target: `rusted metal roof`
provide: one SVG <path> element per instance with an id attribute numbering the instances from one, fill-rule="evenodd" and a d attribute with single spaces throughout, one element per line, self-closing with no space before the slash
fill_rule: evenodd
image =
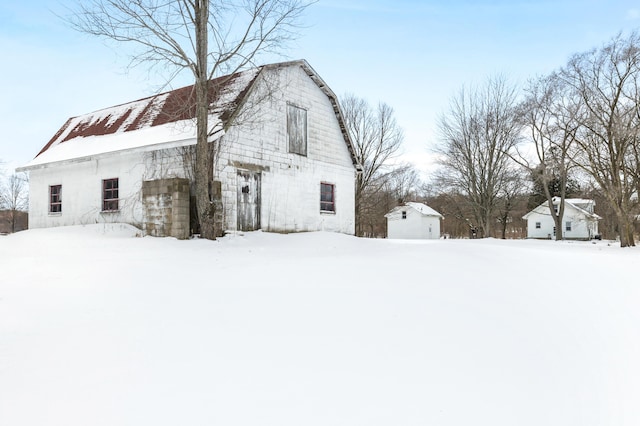
<path id="1" fill-rule="evenodd" d="M 168 92 L 71 118 L 65 123 L 39 153 L 36 157 L 47 151 L 51 147 L 79 137 L 101 136 L 124 132 L 128 132 L 194 118 L 195 114 L 195 86 L 191 85 Z M 211 110 L 216 112 L 223 123 L 231 116 L 245 95 L 250 84 L 258 73 L 254 70 L 250 70 L 210 80 L 210 100 Z M 243 79 L 242 86 L 238 88 L 236 83 Z"/>
<path id="2" fill-rule="evenodd" d="M 123 150 L 149 148 L 160 143 L 176 142 L 176 138 L 191 137 L 185 132 L 178 134 L 170 129 L 172 123 L 190 120 L 195 122 L 195 86 L 189 86 L 68 119 L 31 162 L 19 169 L 27 170 L 58 162 L 100 155 Z M 256 68 L 217 78 L 210 81 L 210 115 L 211 135 L 227 129 L 236 113 L 242 106 L 244 101 L 258 77 L 263 71 L 294 66 L 300 66 L 330 100 L 345 142 L 356 170 L 361 170 L 341 113 L 337 97 L 305 60 L 286 62 L 266 65 Z"/>

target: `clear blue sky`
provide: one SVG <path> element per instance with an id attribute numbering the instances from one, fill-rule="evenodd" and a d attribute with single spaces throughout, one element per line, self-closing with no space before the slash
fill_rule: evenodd
<path id="1" fill-rule="evenodd" d="M 405 131 L 405 158 L 414 162 L 426 172 L 429 146 L 434 142 L 437 116 L 446 110 L 450 99 L 464 85 L 481 83 L 490 75 L 503 74 L 516 84 L 525 82 L 527 78 L 547 73 L 564 64 L 570 55 L 600 46 L 618 33 L 631 31 L 640 25 L 640 2 L 627 0 L 551 0 L 547 1 L 491 0 L 322 0 L 307 9 L 300 38 L 281 60 L 305 58 L 337 94 L 353 93 L 374 103 L 382 100 L 395 108 L 397 120 Z M 13 167 L 29 162 L 69 117 L 151 95 L 163 81 L 162 76 L 148 73 L 142 67 L 126 73 L 127 58 L 123 51 L 117 53 L 102 42 L 67 28 L 55 14 L 64 14 L 65 1 L 56 0 L 34 0 L 25 2 L 0 2 L 0 50 L 3 60 L 0 69 L 0 158 Z"/>

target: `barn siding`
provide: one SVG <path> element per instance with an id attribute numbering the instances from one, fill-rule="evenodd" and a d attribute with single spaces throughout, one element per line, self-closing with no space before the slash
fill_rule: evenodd
<path id="1" fill-rule="evenodd" d="M 353 234 L 355 221 L 355 170 L 330 101 L 327 97 L 299 66 L 270 71 L 266 78 L 267 84 L 260 85 L 252 97 L 262 98 L 266 91 L 278 86 L 277 94 L 260 103 L 260 113 L 240 126 L 231 128 L 223 140 L 217 173 L 222 183 L 222 193 L 225 210 L 225 228 L 231 230 L 237 229 L 237 169 L 260 171 L 262 188 L 261 223 L 263 230 L 274 232 L 291 232 L 325 230 Z M 288 107 L 292 104 L 307 110 L 307 156 L 289 152 L 287 121 Z M 336 213 L 320 213 L 320 181 L 336 184 Z M 248 99 L 249 106 L 255 101 Z"/>
<path id="2" fill-rule="evenodd" d="M 35 228 L 103 223 L 126 222 L 140 227 L 143 220 L 143 214 L 140 194 L 144 171 L 142 154 L 121 155 L 101 159 L 82 161 L 57 166 L 30 170 L 30 191 L 29 203 L 30 219 L 30 228 Z M 102 179 L 119 178 L 119 194 L 120 200 L 118 212 L 102 212 Z M 48 197 L 49 185 L 62 185 L 62 212 L 53 214 L 48 213 Z"/>
<path id="3" fill-rule="evenodd" d="M 238 169 L 259 172 L 261 176 L 261 213 L 260 222 L 264 231 L 289 232 L 324 230 L 353 234 L 355 219 L 355 169 L 329 98 L 309 77 L 299 65 L 267 70 L 264 81 L 259 81 L 256 89 L 246 101 L 244 111 L 238 118 L 240 124 L 230 128 L 221 141 L 221 147 L 216 165 L 216 177 L 221 183 L 224 229 L 237 230 L 237 184 Z M 145 220 L 142 204 L 141 188 L 143 180 L 180 177 L 187 177 L 181 155 L 180 149 L 165 149 L 144 153 L 114 154 L 104 158 L 53 165 L 31 170 L 30 196 L 31 228 L 110 222 L 125 222 L 141 227 Z M 295 105 L 307 111 L 307 154 L 301 155 L 289 152 L 287 130 L 287 104 Z M 101 180 L 115 177 L 120 179 L 121 210 L 116 213 L 101 213 Z M 320 213 L 320 182 L 333 183 L 336 189 L 336 213 Z M 48 215 L 48 187 L 55 184 L 63 185 L 63 212 L 58 215 Z"/>

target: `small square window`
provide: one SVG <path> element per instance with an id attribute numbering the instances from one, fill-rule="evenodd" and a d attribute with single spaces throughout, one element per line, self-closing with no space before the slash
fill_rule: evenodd
<path id="1" fill-rule="evenodd" d="M 407 217 L 407 211 L 402 211 L 402 219 L 406 219 Z"/>
<path id="2" fill-rule="evenodd" d="M 61 213 L 62 211 L 61 189 L 61 185 L 53 185 L 49 187 L 49 213 Z"/>
<path id="3" fill-rule="evenodd" d="M 571 221 L 567 221 L 566 224 L 566 228 L 565 226 L 566 231 L 571 231 L 572 229 L 572 223 Z"/>
<path id="4" fill-rule="evenodd" d="M 541 227 L 541 222 L 537 222 L 536 221 L 535 226 L 536 229 L 540 229 Z"/>
<path id="5" fill-rule="evenodd" d="M 327 183 L 321 183 L 320 204 L 320 210 L 328 212 L 335 212 L 335 185 Z"/>
<path id="6" fill-rule="evenodd" d="M 102 191 L 102 211 L 117 211 L 119 208 L 119 179 L 117 178 L 103 180 Z"/>

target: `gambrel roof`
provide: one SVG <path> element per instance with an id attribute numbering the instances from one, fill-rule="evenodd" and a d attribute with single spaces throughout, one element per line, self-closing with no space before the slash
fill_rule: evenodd
<path id="1" fill-rule="evenodd" d="M 193 85 L 130 102 L 70 118 L 41 150 L 33 160 L 19 170 L 29 170 L 46 166 L 50 164 L 71 161 L 136 150 L 149 151 L 159 149 L 191 145 L 195 144 L 196 133 L 195 120 L 195 89 Z M 265 71 L 294 66 L 300 66 L 327 96 L 331 102 L 348 149 L 355 167 L 359 168 L 354 149 L 345 126 L 336 96 L 305 60 L 271 64 L 210 80 L 210 109 L 209 122 L 211 141 L 222 136 L 245 99 L 254 87 L 259 76 Z"/>

